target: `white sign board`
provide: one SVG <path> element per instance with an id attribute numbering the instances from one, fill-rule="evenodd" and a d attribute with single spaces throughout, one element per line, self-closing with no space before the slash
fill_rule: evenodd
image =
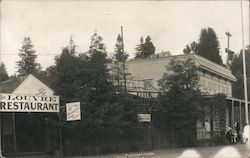
<path id="1" fill-rule="evenodd" d="M 0 112 L 59 112 L 59 96 L 51 96 L 35 95 L 15 94 L 0 93 Z"/>
<path id="2" fill-rule="evenodd" d="M 81 112 L 80 107 L 80 102 L 74 102 L 70 103 L 66 103 L 66 107 L 67 121 L 81 120 L 81 114 L 80 110 Z"/>
<path id="3" fill-rule="evenodd" d="M 137 114 L 137 115 L 139 122 L 151 122 L 151 114 Z"/>

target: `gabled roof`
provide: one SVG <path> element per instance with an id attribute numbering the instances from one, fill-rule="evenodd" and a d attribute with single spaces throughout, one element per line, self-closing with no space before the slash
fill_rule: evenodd
<path id="1" fill-rule="evenodd" d="M 11 93 L 24 81 L 27 76 L 23 76 L 25 77 L 12 77 L 9 79 L 5 81 L 1 82 L 0 83 L 0 93 Z"/>
<path id="2" fill-rule="evenodd" d="M 26 94 L 45 95 L 53 95 L 54 91 L 50 88 L 44 83 L 37 78 L 30 74 L 31 75 L 28 75 L 20 77 L 13 77 L 6 81 L 1 82 L 0 85 L 0 93 L 9 93 L 22 94 Z"/>
<path id="3" fill-rule="evenodd" d="M 143 63 L 147 62 L 150 64 L 151 64 L 150 62 L 154 62 L 165 61 L 167 65 L 168 64 L 169 64 L 172 59 L 180 59 L 180 60 L 184 59 L 189 58 L 189 57 L 194 59 L 196 64 L 200 69 L 205 70 L 228 80 L 236 82 L 236 79 L 229 69 L 222 65 L 220 65 L 212 61 L 197 54 L 191 54 L 185 55 L 187 54 L 180 54 L 182 55 L 177 55 L 165 57 L 159 57 L 140 59 L 136 59 L 128 61 L 126 62 L 129 63 Z"/>
<path id="4" fill-rule="evenodd" d="M 54 91 L 50 88 L 44 83 L 37 78 L 35 77 L 31 74 L 29 74 L 25 79 L 12 93 L 17 94 L 24 94 L 41 95 L 53 95 Z"/>
<path id="5" fill-rule="evenodd" d="M 216 63 L 210 60 L 200 56 L 196 54 L 192 54 L 195 58 L 198 63 L 198 65 L 200 68 L 210 72 L 214 74 L 218 74 L 217 75 L 225 78 L 232 81 L 236 81 L 237 80 L 233 74 L 232 74 L 230 70 L 225 67 L 223 67 L 223 66 Z"/>

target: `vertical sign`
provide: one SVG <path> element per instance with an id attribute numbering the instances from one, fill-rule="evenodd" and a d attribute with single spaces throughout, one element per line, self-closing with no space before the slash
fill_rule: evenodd
<path id="1" fill-rule="evenodd" d="M 74 102 L 70 103 L 66 103 L 66 109 L 67 121 L 70 121 L 81 120 L 80 104 L 80 102 Z"/>

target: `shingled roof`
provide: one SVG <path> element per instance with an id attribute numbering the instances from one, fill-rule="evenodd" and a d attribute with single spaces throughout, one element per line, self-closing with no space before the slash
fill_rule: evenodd
<path id="1" fill-rule="evenodd" d="M 34 75 L 29 74 L 31 75 L 19 76 L 14 76 L 9 79 L 5 81 L 0 82 L 0 93 L 12 93 L 16 90 L 18 90 L 16 89 L 22 85 L 25 80 L 31 78 L 32 76 L 34 81 L 34 78 L 38 80 L 41 84 L 39 85 L 43 84 L 48 87 L 51 91 L 53 91 L 48 85 L 48 81 L 47 81 L 44 79 L 37 76 L 39 75 L 36 75 L 32 74 Z"/>
<path id="2" fill-rule="evenodd" d="M 236 81 L 236 79 L 234 75 L 232 74 L 230 70 L 225 67 L 223 67 L 223 66 L 211 61 L 212 60 L 207 59 L 196 54 L 190 54 L 193 55 L 198 63 L 198 66 L 202 69 L 206 70 L 210 72 L 218 75 L 232 81 Z"/>
<path id="3" fill-rule="evenodd" d="M 0 93 L 11 93 L 24 81 L 27 76 L 18 77 L 14 76 L 15 77 L 12 77 L 9 79 L 5 81 L 0 82 Z"/>
<path id="4" fill-rule="evenodd" d="M 165 62 L 166 65 L 168 65 L 172 59 L 180 59 L 180 60 L 188 58 L 192 58 L 194 59 L 196 64 L 199 68 L 207 71 L 224 78 L 234 82 L 236 81 L 236 79 L 229 69 L 222 65 L 220 65 L 212 61 L 197 54 L 183 54 L 179 55 L 164 57 L 157 57 L 141 59 L 138 59 L 127 61 L 127 63 L 137 64 L 136 68 L 137 67 L 139 67 L 141 62 L 144 63 L 148 62 L 148 65 L 152 65 L 152 63 L 159 63 L 160 65 L 155 65 L 158 66 L 159 70 L 158 72 L 160 72 L 160 68 L 162 70 L 160 66 L 161 66 L 161 62 Z M 163 72 L 165 72 L 165 68 L 164 67 Z M 155 73 L 157 73 L 156 71 Z"/>

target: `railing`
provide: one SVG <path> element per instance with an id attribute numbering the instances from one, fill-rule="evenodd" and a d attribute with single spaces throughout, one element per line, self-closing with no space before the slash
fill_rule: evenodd
<path id="1" fill-rule="evenodd" d="M 217 130 L 212 132 L 202 131 L 197 131 L 197 140 L 204 140 L 213 139 L 217 140 L 223 138 L 225 136 L 221 130 Z"/>
<path id="2" fill-rule="evenodd" d="M 152 85 L 151 80 L 141 80 L 127 79 L 126 82 L 126 87 L 127 91 L 144 92 L 159 92 L 159 90 L 155 87 Z M 122 78 L 121 80 L 120 78 L 119 83 L 117 81 L 113 81 L 113 82 L 115 86 L 119 86 L 121 88 L 125 88 L 125 82 Z"/>
<path id="3" fill-rule="evenodd" d="M 197 140 L 201 140 L 210 139 L 211 137 L 211 132 L 201 131 L 197 131 Z"/>

